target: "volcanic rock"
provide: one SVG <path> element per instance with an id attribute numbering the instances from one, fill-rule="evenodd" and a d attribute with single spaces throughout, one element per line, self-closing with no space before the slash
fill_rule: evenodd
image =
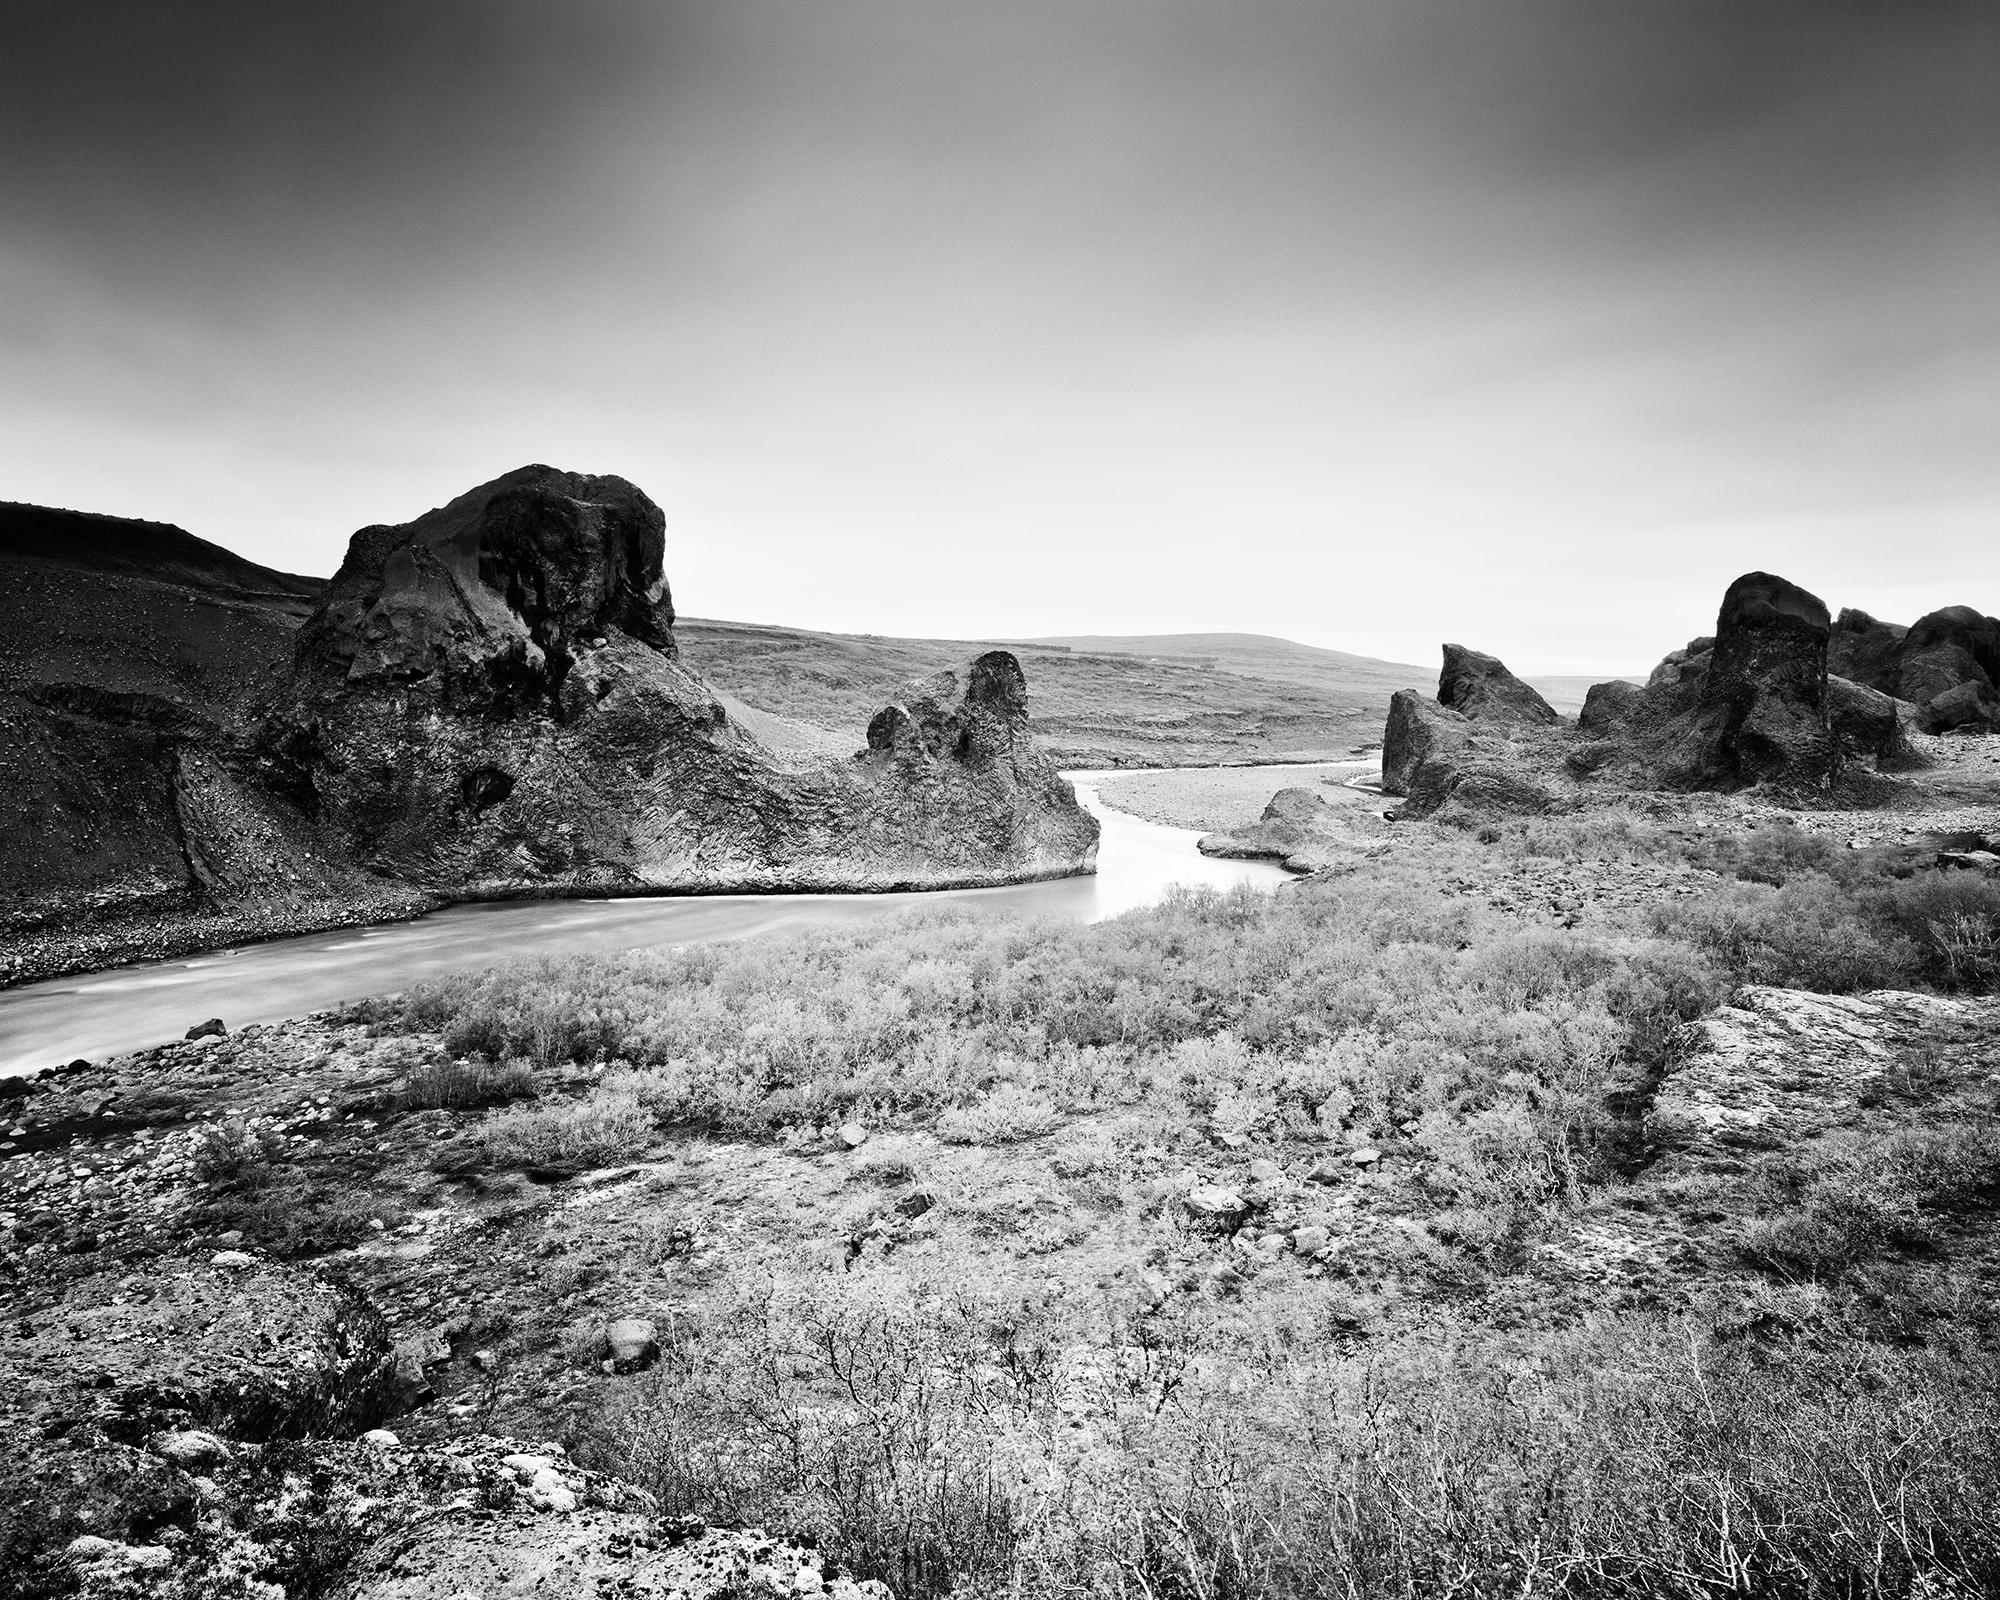
<path id="1" fill-rule="evenodd" d="M 1232 833 L 1221 832 L 1204 835 L 1197 843 L 1202 854 L 1225 859 L 1284 859 L 1298 856 L 1318 841 L 1335 808 L 1311 789 L 1295 787 L 1279 791 L 1267 804 L 1258 823 Z"/>
<path id="2" fill-rule="evenodd" d="M 1831 622 L 1823 602 L 1806 591 L 1770 573 L 1750 573 L 1736 580 L 1726 592 L 1718 619 L 1716 643 L 1687 710 L 1676 718 L 1654 754 L 1662 776 L 1673 786 L 1732 789 L 1764 783 L 1805 790 L 1826 788 L 1839 768 L 1840 748 L 1828 720 L 1825 653 Z M 1668 692 L 1682 687 L 1678 682 L 1658 686 Z"/>
<path id="3" fill-rule="evenodd" d="M 1601 735 L 1613 732 L 1624 726 L 1632 714 L 1644 691 L 1636 684 L 1620 679 L 1590 686 L 1578 718 L 1578 728 L 1587 734 Z"/>
<path id="4" fill-rule="evenodd" d="M 1830 724 L 1846 756 L 1871 761 L 1878 771 L 1910 770 L 1927 764 L 1909 737 L 1917 716 L 1914 706 L 1859 683 L 1829 674 L 1827 685 L 1827 705 Z"/>
<path id="5" fill-rule="evenodd" d="M 1911 627 L 1898 650 L 1896 694 L 1917 705 L 1924 731 L 1941 732 L 1960 727 L 1975 727 L 1983 731 L 2000 730 L 2000 621 L 1966 606 L 1951 606 L 1927 614 Z"/>
<path id="6" fill-rule="evenodd" d="M 1415 691 L 1405 690 L 1393 694 L 1385 724 L 1382 763 L 1382 787 L 1385 794 L 1408 797 L 1427 764 L 1446 762 L 1450 756 L 1467 748 L 1470 742 L 1465 726 L 1469 718 Z"/>
<path id="7" fill-rule="evenodd" d="M 1834 620 L 1828 645 L 1828 667 L 1829 673 L 1893 696 L 1899 693 L 1900 648 L 1909 629 L 1878 620 L 1866 612 L 1844 607 Z"/>
<path id="8" fill-rule="evenodd" d="M 1559 722 L 1561 718 L 1538 692 L 1510 672 L 1497 658 L 1449 642 L 1443 646 L 1443 665 L 1437 695 L 1438 704 L 1471 719 L 1549 725 Z"/>
<path id="9" fill-rule="evenodd" d="M 328 848 L 382 876 L 460 896 L 556 889 L 606 891 L 935 887 L 1010 882 L 1090 870 L 1098 827 L 1030 736 L 1026 678 L 1013 655 L 992 651 L 972 662 L 964 691 L 945 673 L 874 717 L 860 758 L 816 767 L 777 757 L 731 719 L 711 688 L 677 662 L 660 510 L 629 482 L 526 467 L 402 526 L 362 529 L 319 609 L 301 632 L 285 703 L 265 731 L 275 784 L 313 818 Z"/>

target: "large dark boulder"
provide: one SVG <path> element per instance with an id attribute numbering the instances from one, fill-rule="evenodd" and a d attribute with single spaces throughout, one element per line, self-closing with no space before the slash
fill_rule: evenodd
<path id="1" fill-rule="evenodd" d="M 1424 767 L 1465 749 L 1468 743 L 1467 718 L 1416 691 L 1402 690 L 1392 696 L 1384 730 L 1382 765 L 1382 791 L 1398 798 L 1410 794 Z"/>
<path id="2" fill-rule="evenodd" d="M 1940 732 L 1959 727 L 2000 728 L 2000 621 L 1966 606 L 1951 606 L 1927 614 L 1911 627 L 1898 652 L 1896 694 L 1918 706 L 1925 731 Z"/>
<path id="3" fill-rule="evenodd" d="M 1518 736 L 1541 731 L 1539 724 L 1503 717 L 1498 728 L 1466 716 L 1416 692 L 1405 690 L 1393 695 L 1385 725 L 1382 786 L 1385 793 L 1406 799 L 1402 815 L 1427 816 L 1451 800 L 1473 811 L 1489 813 L 1539 812 L 1550 808 L 1554 794 L 1538 772 L 1548 752 L 1518 743 Z"/>
<path id="4" fill-rule="evenodd" d="M 1878 771 L 1914 770 L 1928 764 L 1909 737 L 1916 720 L 1915 707 L 1863 684 L 1830 674 L 1827 683 L 1828 720 L 1846 756 L 1871 763 Z"/>
<path id="5" fill-rule="evenodd" d="M 1578 717 L 1578 727 L 1583 732 L 1600 737 L 1613 733 L 1625 726 L 1645 692 L 1641 687 L 1628 681 L 1620 679 L 1591 685 Z"/>
<path id="6" fill-rule="evenodd" d="M 1561 721 L 1558 714 L 1537 691 L 1511 673 L 1497 658 L 1449 642 L 1443 646 L 1443 664 L 1437 696 L 1438 704 L 1471 719 L 1550 726 Z"/>
<path id="7" fill-rule="evenodd" d="M 1678 717 L 1660 754 L 1668 780 L 1678 785 L 1729 790 L 1762 783 L 1804 791 L 1826 789 L 1840 767 L 1840 748 L 1828 720 L 1826 651 L 1831 622 L 1826 606 L 1815 596 L 1780 577 L 1755 571 L 1736 580 L 1723 596 L 1714 643 L 1691 707 Z"/>

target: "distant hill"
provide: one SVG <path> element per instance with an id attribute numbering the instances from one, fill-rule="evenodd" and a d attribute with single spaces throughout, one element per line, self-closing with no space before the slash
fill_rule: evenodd
<path id="1" fill-rule="evenodd" d="M 851 727 L 891 700 L 909 679 L 959 667 L 971 652 L 1007 648 L 1019 656 L 1027 673 L 1037 737 L 1072 765 L 1090 766 L 1231 763 L 1339 757 L 1379 741 L 1389 696 L 1400 687 L 1432 687 L 1436 671 L 1257 635 L 1083 636 L 1051 639 L 923 640 L 825 633 L 776 626 L 680 618 L 675 632 L 688 665 L 737 698 L 767 713 L 823 727 Z"/>
<path id="2" fill-rule="evenodd" d="M 1529 677 L 1524 679 L 1542 695 L 1554 709 L 1563 714 L 1572 716 L 1580 712 L 1590 686 L 1612 679 L 1620 678 L 1624 681 L 1644 685 L 1647 673 L 1635 674 L 1562 675 Z"/>

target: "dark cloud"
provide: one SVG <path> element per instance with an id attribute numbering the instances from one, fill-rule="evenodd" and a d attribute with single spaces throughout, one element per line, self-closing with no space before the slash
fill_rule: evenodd
<path id="1" fill-rule="evenodd" d="M 680 537 L 675 584 L 696 610 L 931 632 L 1260 627 L 1406 656 L 1453 630 L 1557 664 L 1624 660 L 1635 628 L 1676 632 L 1742 566 L 1806 562 L 1828 587 L 1875 584 L 1891 528 L 1961 571 L 1977 565 L 2000 507 L 1990 440 L 2000 417 L 2000 14 L 1987 4 L 1372 0 L 1370 4 L 1011 0 L 1005 4 L 529 3 L 15 4 L 0 11 L 0 444 L 12 494 L 178 518 L 264 558 L 327 569 L 351 527 L 412 512 L 532 456 L 631 475 L 664 501 Z M 1658 617 L 1591 623 L 1635 580 Z"/>

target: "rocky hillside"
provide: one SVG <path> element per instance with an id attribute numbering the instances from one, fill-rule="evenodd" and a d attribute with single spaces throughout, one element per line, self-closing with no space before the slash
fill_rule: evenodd
<path id="1" fill-rule="evenodd" d="M 1097 828 L 1031 737 L 1025 674 L 1005 652 L 979 656 L 964 679 L 932 673 L 829 758 L 820 748 L 766 745 L 678 657 L 659 509 L 630 483 L 527 467 L 406 525 L 362 529 L 331 585 L 265 572 L 171 528 L 22 515 L 6 559 L 22 577 L 0 712 L 8 721 L 0 956 L 13 976 L 387 915 L 476 894 L 935 887 L 1010 882 L 1090 870 Z"/>

